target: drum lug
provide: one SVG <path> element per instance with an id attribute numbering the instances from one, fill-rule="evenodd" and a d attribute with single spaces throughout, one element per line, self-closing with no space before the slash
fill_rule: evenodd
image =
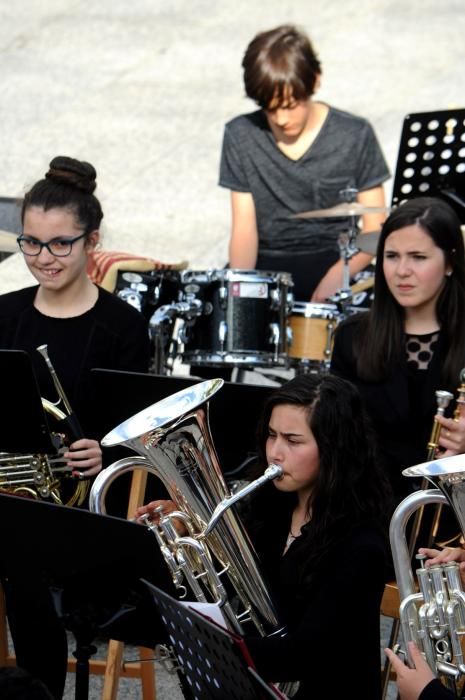
<path id="1" fill-rule="evenodd" d="M 291 292 L 287 292 L 286 297 L 286 316 L 289 316 L 292 312 L 294 304 L 294 294 Z"/>
<path id="2" fill-rule="evenodd" d="M 333 338 L 335 330 L 337 324 L 336 324 L 332 318 L 328 323 L 327 328 L 327 336 L 326 345 L 324 350 L 325 362 L 330 362 L 332 351 Z"/>
<path id="3" fill-rule="evenodd" d="M 218 332 L 218 336 L 221 347 L 221 351 L 224 351 L 224 346 L 226 341 L 228 328 L 227 323 L 228 322 L 222 321 L 219 323 Z"/>
<path id="4" fill-rule="evenodd" d="M 291 347 L 293 342 L 293 333 L 292 329 L 288 324 L 286 327 L 286 339 L 287 347 Z"/>
<path id="5" fill-rule="evenodd" d="M 270 344 L 274 346 L 276 349 L 279 345 L 280 339 L 281 337 L 279 325 L 276 323 L 271 323 L 269 327 L 270 327 Z"/>
<path id="6" fill-rule="evenodd" d="M 272 289 L 270 292 L 270 299 L 271 301 L 270 308 L 274 311 L 280 308 L 281 302 L 281 297 L 280 290 L 278 289 Z"/>

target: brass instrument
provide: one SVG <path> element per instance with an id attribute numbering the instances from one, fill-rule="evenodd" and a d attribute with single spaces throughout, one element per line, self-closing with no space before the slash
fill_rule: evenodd
<path id="1" fill-rule="evenodd" d="M 427 445 L 427 460 L 433 460 L 436 456 L 436 451 L 439 445 L 439 439 L 442 425 L 437 420 L 435 416 L 429 441 Z M 438 390 L 435 392 L 437 404 L 437 408 L 436 415 L 444 416 L 445 411 L 453 397 L 452 393 L 445 390 Z"/>
<path id="2" fill-rule="evenodd" d="M 79 505 L 83 503 L 89 489 L 89 482 L 78 480 L 71 476 L 69 468 L 62 455 L 68 450 L 62 433 L 52 432 L 52 441 L 56 446 L 56 454 L 16 454 L 0 452 L 0 490 L 16 495 L 34 498 L 49 499 L 58 504 L 63 504 L 62 484 L 63 480 L 72 481 L 74 490 L 67 498 L 65 504 L 69 506 Z M 66 421 L 67 426 L 72 429 L 74 439 L 82 436 L 82 432 L 59 380 L 49 358 L 46 345 L 41 345 L 37 349 L 44 358 L 59 396 L 59 400 L 55 404 L 42 397 L 42 404 L 45 412 L 58 422 Z M 58 407 L 62 401 L 65 411 Z"/>
<path id="3" fill-rule="evenodd" d="M 224 384 L 223 379 L 212 379 L 189 387 L 151 406 L 119 425 L 102 440 L 102 446 L 125 445 L 140 455 L 119 460 L 104 470 L 96 477 L 90 493 L 90 510 L 105 515 L 105 498 L 110 485 L 120 475 L 139 468 L 160 478 L 176 506 L 175 512 L 160 515 L 159 524 L 149 523 L 170 570 L 175 585 L 185 598 L 187 592 L 186 582 L 197 600 L 218 603 L 234 632 L 243 633 L 244 626 L 251 622 L 261 636 L 282 632 L 274 606 L 259 570 L 258 560 L 243 525 L 231 507 L 237 500 L 269 480 L 280 477 L 282 470 L 278 465 L 271 465 L 260 479 L 250 483 L 237 494 L 231 495 L 223 477 L 209 427 L 208 401 Z M 236 609 L 228 600 L 224 579 L 231 582 L 237 596 Z M 180 536 L 173 525 L 174 518 L 183 521 L 188 534 Z"/>
<path id="4" fill-rule="evenodd" d="M 465 663 L 460 640 L 465 634 L 465 594 L 462 589 L 458 566 L 455 561 L 443 566 L 421 567 L 416 571 L 419 588 L 417 592 L 411 564 L 411 557 L 405 534 L 407 524 L 411 515 L 428 504 L 447 504 L 451 506 L 460 526 L 461 531 L 465 534 L 465 455 L 457 455 L 420 464 L 404 470 L 403 474 L 408 477 L 422 477 L 438 488 L 416 491 L 403 500 L 395 511 L 390 523 L 390 541 L 397 583 L 401 602 L 400 609 L 400 620 L 405 646 L 409 640 L 415 641 L 432 669 L 450 688 L 455 689 L 455 684 L 465 675 Z"/>

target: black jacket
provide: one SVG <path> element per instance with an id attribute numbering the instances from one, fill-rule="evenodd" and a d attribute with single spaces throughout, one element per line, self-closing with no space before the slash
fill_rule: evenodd
<path id="1" fill-rule="evenodd" d="M 304 526 L 301 536 L 294 541 L 283 557 L 283 553 L 289 529 L 294 505 L 293 494 L 278 493 L 271 484 L 260 492 L 252 511 L 252 520 L 248 528 L 258 553 L 275 601 L 288 632 L 287 637 L 247 638 L 246 641 L 259 673 L 269 681 L 300 681 L 300 688 L 295 698 L 335 700 L 343 696 L 345 685 L 363 656 L 364 672 L 357 680 L 357 699 L 362 700 L 376 700 L 381 697 L 379 612 L 385 582 L 388 557 L 385 539 L 377 525 L 369 523 L 346 524 L 314 570 L 309 571 L 306 564 L 310 523 Z"/>
<path id="2" fill-rule="evenodd" d="M 385 380 L 377 382 L 368 382 L 361 380 L 357 372 L 356 357 L 354 348 L 356 335 L 363 332 L 365 320 L 359 315 L 355 315 L 345 320 L 337 327 L 331 361 L 331 372 L 354 383 L 360 391 L 377 436 L 380 453 L 391 481 L 397 501 L 411 492 L 414 481 L 401 475 L 402 469 L 427 461 L 427 447 L 436 411 L 435 390 L 447 388 L 440 386 L 440 371 L 444 353 L 443 341 L 440 334 L 438 344 L 428 369 L 424 373 L 424 380 L 420 393 L 413 406 L 409 388 L 408 370 L 406 359 L 393 368 Z"/>

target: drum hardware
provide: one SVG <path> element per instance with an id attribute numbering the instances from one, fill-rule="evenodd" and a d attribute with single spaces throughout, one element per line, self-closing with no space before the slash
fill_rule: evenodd
<path id="1" fill-rule="evenodd" d="M 154 343 L 154 351 L 153 372 L 156 374 L 165 374 L 171 363 L 176 359 L 178 352 L 178 342 L 184 342 L 183 329 L 186 329 L 184 324 L 178 333 L 178 338 L 174 337 L 173 329 L 175 321 L 181 319 L 184 321 L 191 321 L 202 313 L 202 309 L 201 302 L 197 299 L 193 298 L 188 301 L 163 305 L 154 312 L 149 321 L 149 334 Z"/>
<path id="2" fill-rule="evenodd" d="M 224 320 L 219 323 L 218 335 L 221 348 L 221 352 L 224 352 L 224 347 L 226 342 L 227 334 L 227 324 Z"/>
<path id="3" fill-rule="evenodd" d="M 121 289 L 116 293 L 118 297 L 132 306 L 140 312 L 143 310 L 143 294 L 147 292 L 148 288 L 148 285 L 144 283 L 141 275 L 133 272 L 125 272 L 121 274 L 124 281 L 129 283 L 129 286 Z"/>

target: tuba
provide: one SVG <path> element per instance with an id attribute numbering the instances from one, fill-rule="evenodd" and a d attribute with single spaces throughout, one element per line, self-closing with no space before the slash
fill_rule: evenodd
<path id="1" fill-rule="evenodd" d="M 52 441 L 56 448 L 55 454 L 16 454 L 0 452 L 0 491 L 15 495 L 38 499 L 50 500 L 58 504 L 65 504 L 69 506 L 82 505 L 89 489 L 89 481 L 80 481 L 70 476 L 70 470 L 63 458 L 63 454 L 67 451 L 64 433 L 52 431 L 51 435 Z M 72 433 L 75 440 L 82 435 L 82 431 L 78 423 L 48 355 L 47 345 L 41 345 L 37 349 L 45 360 L 59 397 L 58 403 L 53 403 L 46 399 L 41 399 L 44 410 L 51 418 L 59 424 L 65 424 Z M 64 483 L 72 483 L 72 488 L 64 495 Z M 63 403 L 64 411 L 58 406 Z"/>
<path id="2" fill-rule="evenodd" d="M 186 597 L 189 590 L 198 601 L 218 603 L 232 631 L 242 634 L 249 623 L 262 636 L 283 633 L 272 600 L 260 573 L 258 560 L 244 527 L 231 507 L 235 502 L 271 479 L 280 478 L 283 469 L 277 465 L 270 465 L 263 476 L 247 485 L 239 493 L 231 494 L 223 476 L 212 439 L 208 420 L 209 400 L 224 384 L 223 379 L 211 379 L 184 389 L 136 414 L 117 427 L 102 440 L 102 446 L 126 445 L 140 456 L 124 458 L 104 469 L 96 478 L 91 489 L 89 502 L 90 510 L 102 514 L 106 514 L 105 499 L 109 487 L 119 475 L 139 468 L 161 479 L 177 509 L 167 514 L 160 513 L 159 523 L 149 525 L 155 536 L 181 597 Z M 176 519 L 181 520 L 187 533 L 179 536 L 174 525 Z M 231 586 L 236 595 L 229 601 Z"/>
<path id="3" fill-rule="evenodd" d="M 465 673 L 465 661 L 460 640 L 465 634 L 465 593 L 462 588 L 458 564 L 454 562 L 428 567 L 422 566 L 424 557 L 417 555 L 419 566 L 416 572 L 418 584 L 417 588 L 411 565 L 411 557 L 406 536 L 407 523 L 414 513 L 428 504 L 450 505 L 457 519 L 461 530 L 465 535 L 465 455 L 461 454 L 420 464 L 404 470 L 403 475 L 409 477 L 421 477 L 437 488 L 416 491 L 403 500 L 396 509 L 392 517 L 390 527 L 390 541 L 397 584 L 401 601 L 399 615 L 404 642 L 415 641 L 434 673 L 440 677 L 446 685 L 455 690 L 457 682 L 462 680 Z M 412 666 L 411 658 L 408 663 Z"/>

